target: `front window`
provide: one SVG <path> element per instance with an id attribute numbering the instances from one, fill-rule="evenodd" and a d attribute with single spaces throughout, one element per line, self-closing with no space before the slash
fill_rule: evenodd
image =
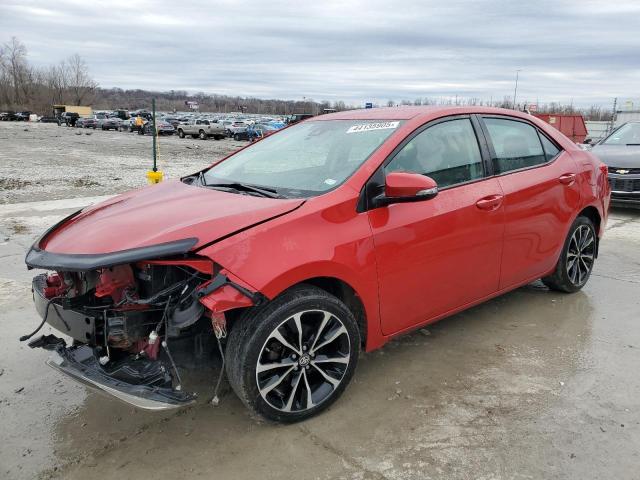
<path id="1" fill-rule="evenodd" d="M 267 137 L 248 148 L 239 152 L 206 172 L 204 180 L 208 184 L 231 183 L 243 183 L 270 188 L 282 195 L 294 197 L 316 195 L 323 193 L 344 182 L 403 122 L 398 121 L 329 120 L 302 123 Z"/>
<path id="2" fill-rule="evenodd" d="M 432 126 L 417 135 L 400 150 L 385 168 L 386 173 L 399 171 L 417 173 L 429 176 L 435 180 L 440 188 L 448 187 L 482 178 L 484 174 L 480 150 L 473 127 L 469 119 L 452 119 Z"/>
<path id="3" fill-rule="evenodd" d="M 603 144 L 612 145 L 640 145 L 640 123 L 626 123 L 612 133 L 608 138 L 603 141 Z"/>

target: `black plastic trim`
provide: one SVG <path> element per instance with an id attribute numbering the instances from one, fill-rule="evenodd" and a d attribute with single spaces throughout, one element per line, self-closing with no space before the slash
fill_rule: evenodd
<path id="1" fill-rule="evenodd" d="M 25 262 L 29 268 L 39 268 L 51 270 L 79 271 L 87 271 L 145 260 L 150 260 L 170 256 L 188 253 L 198 242 L 198 238 L 187 238 L 185 239 L 149 246 L 134 248 L 120 251 L 100 254 L 69 254 L 48 252 L 39 248 L 39 240 L 34 244 L 26 255 Z M 41 238 L 46 237 L 46 232 Z"/>

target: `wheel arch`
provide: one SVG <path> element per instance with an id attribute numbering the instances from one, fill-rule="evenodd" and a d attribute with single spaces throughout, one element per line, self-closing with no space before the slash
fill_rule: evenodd
<path id="1" fill-rule="evenodd" d="M 362 300 L 353 287 L 346 282 L 336 277 L 313 277 L 301 281 L 290 287 L 291 288 L 301 285 L 306 284 L 312 285 L 325 291 L 341 300 L 353 314 L 357 322 L 360 333 L 362 346 L 366 347 L 367 331 L 368 325 L 366 311 Z"/>
<path id="2" fill-rule="evenodd" d="M 593 222 L 596 232 L 596 250 L 595 255 L 597 259 L 599 250 L 599 245 L 601 234 L 602 217 L 598 209 L 594 205 L 589 205 L 581 210 L 576 217 L 584 216 Z"/>

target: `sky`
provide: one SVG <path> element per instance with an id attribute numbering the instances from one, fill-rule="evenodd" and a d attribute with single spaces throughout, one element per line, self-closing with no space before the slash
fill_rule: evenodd
<path id="1" fill-rule="evenodd" d="M 274 0 L 247 2 L 240 0 L 205 1 L 87 0 L 0 0 L 0 44 L 16 36 L 27 46 L 30 63 L 44 67 L 78 52 L 87 61 L 92 75 L 102 87 L 137 88 L 162 91 L 179 90 L 266 98 L 340 100 L 356 105 L 366 102 L 385 104 L 389 100 L 453 97 L 474 97 L 488 100 L 514 96 L 516 71 L 520 69 L 517 100 L 544 103 L 555 101 L 582 106 L 597 104 L 610 107 L 614 97 L 640 98 L 640 0 L 595 1 L 591 0 L 520 0 L 472 1 L 444 0 L 288 1 Z"/>

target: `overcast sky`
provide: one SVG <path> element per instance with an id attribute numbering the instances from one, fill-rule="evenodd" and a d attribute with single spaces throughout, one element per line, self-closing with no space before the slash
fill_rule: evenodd
<path id="1" fill-rule="evenodd" d="M 245 2 L 238 0 L 219 1 L 67 0 L 0 0 L 0 43 L 16 35 L 29 49 L 29 60 L 36 65 L 47 65 L 77 52 L 85 58 L 95 79 L 104 87 L 182 90 L 268 98 L 343 100 L 354 103 L 447 96 L 477 97 L 487 99 L 513 95 L 515 71 L 521 69 L 517 98 L 543 102 L 554 101 L 610 105 L 614 97 L 640 98 L 640 0 L 463 1 L 453 0 L 282 1 L 276 0 Z"/>

